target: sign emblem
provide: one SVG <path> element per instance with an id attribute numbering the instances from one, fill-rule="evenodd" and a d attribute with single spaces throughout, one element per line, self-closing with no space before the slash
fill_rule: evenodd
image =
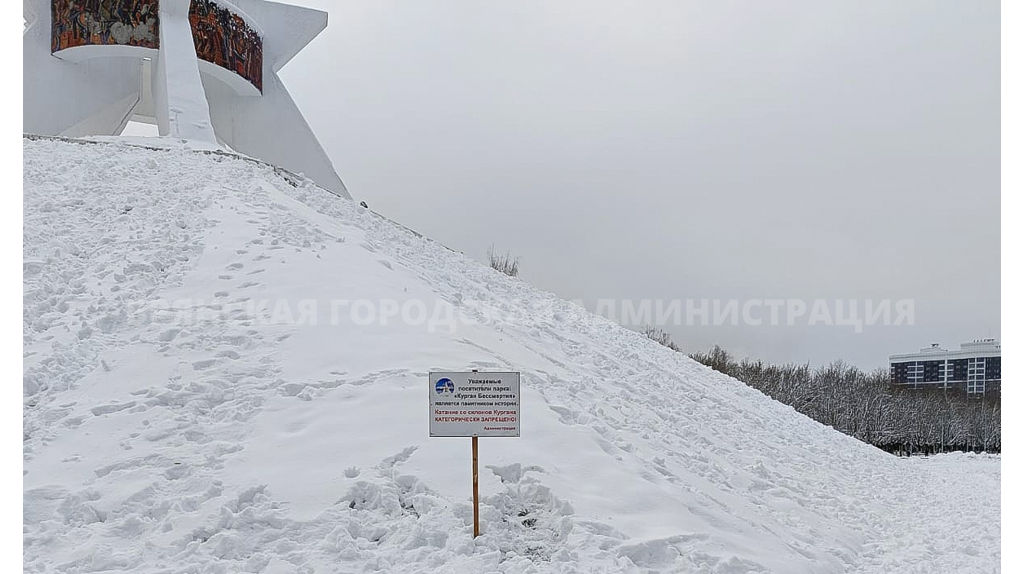
<path id="1" fill-rule="evenodd" d="M 446 393 L 454 393 L 455 389 L 454 383 L 451 379 L 447 378 L 441 378 L 436 382 L 435 387 L 436 392 L 440 395 Z"/>

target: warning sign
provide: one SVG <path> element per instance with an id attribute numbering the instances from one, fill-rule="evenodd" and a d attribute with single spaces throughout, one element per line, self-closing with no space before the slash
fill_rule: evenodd
<path id="1" fill-rule="evenodd" d="M 520 372 L 430 372 L 429 377 L 429 404 L 430 414 L 429 431 L 431 437 L 520 437 Z"/>

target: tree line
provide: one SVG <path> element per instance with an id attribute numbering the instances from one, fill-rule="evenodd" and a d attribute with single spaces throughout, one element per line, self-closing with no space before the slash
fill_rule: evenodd
<path id="1" fill-rule="evenodd" d="M 979 397 L 969 396 L 961 389 L 909 389 L 892 384 L 887 370 L 881 368 L 867 373 L 842 361 L 819 367 L 791 364 L 775 365 L 747 359 L 737 360 L 717 344 L 707 352 L 697 352 L 689 355 L 692 359 L 741 381 L 772 398 L 825 425 L 891 453 L 903 455 L 960 451 L 1001 452 L 1000 397 L 995 392 Z M 680 350 L 661 329 L 649 327 L 643 330 L 647 336 L 675 350 Z"/>

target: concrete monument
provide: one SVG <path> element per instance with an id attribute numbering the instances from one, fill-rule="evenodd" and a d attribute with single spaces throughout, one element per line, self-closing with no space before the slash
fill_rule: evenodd
<path id="1" fill-rule="evenodd" d="M 281 68 L 328 25 L 326 12 L 260 0 L 24 0 L 24 132 L 58 136 L 120 135 L 129 121 L 157 124 L 161 136 L 223 146 L 300 174 L 341 196 L 350 197 L 334 167 L 277 75 Z"/>

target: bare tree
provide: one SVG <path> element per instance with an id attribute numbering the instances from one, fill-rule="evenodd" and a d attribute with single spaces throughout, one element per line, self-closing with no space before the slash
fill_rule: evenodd
<path id="1" fill-rule="evenodd" d="M 962 389 L 910 390 L 892 385 L 887 370 L 877 369 L 869 374 L 840 361 L 812 370 L 809 365 L 772 365 L 745 359 L 738 362 L 725 350 L 716 345 L 707 352 L 696 352 L 689 356 L 695 360 L 739 380 L 811 418 L 856 438 L 892 453 L 933 453 L 960 450 L 999 452 L 1001 445 L 1000 400 L 998 394 L 976 398 L 968 395 Z M 657 341 L 662 332 L 648 327 L 644 332 Z"/>

